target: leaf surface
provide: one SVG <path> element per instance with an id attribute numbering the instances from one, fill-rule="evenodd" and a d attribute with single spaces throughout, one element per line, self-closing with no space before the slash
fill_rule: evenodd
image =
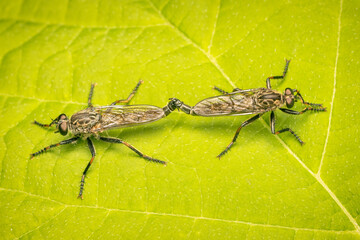
<path id="1" fill-rule="evenodd" d="M 126 239 L 246 239 L 344 239 L 360 239 L 360 199 L 359 126 L 357 122 L 360 103 L 359 96 L 360 55 L 359 40 L 360 26 L 358 18 L 360 6 L 358 1 L 242 1 L 229 0 L 207 1 L 148 0 L 138 1 L 69 1 L 16 0 L 0 2 L 0 125 L 0 235 L 5 239 L 21 238 L 50 239 L 54 238 L 97 239 L 121 238 Z M 176 97 L 190 105 L 218 93 L 211 89 L 215 85 L 229 92 L 236 87 L 243 89 L 265 87 L 265 78 L 282 74 L 285 58 L 291 59 L 288 75 L 284 81 L 272 80 L 272 87 L 279 90 L 289 87 L 299 89 L 307 101 L 324 104 L 329 111 L 322 113 L 308 113 L 298 116 L 276 112 L 277 129 L 290 127 L 307 143 L 302 147 L 291 134 L 272 135 L 269 126 L 269 114 L 243 129 L 231 151 L 219 161 L 216 156 L 229 144 L 236 130 L 247 116 L 201 118 L 174 112 L 165 119 L 146 125 L 110 131 L 103 134 L 124 139 L 148 155 L 168 162 L 166 167 L 144 161 L 126 147 L 94 140 L 97 154 L 86 178 L 84 200 L 76 199 L 82 172 L 91 157 L 86 142 L 58 147 L 31 160 L 29 154 L 66 138 L 31 124 L 32 120 L 47 123 L 61 113 L 72 114 L 85 108 L 91 83 L 97 83 L 92 101 L 96 105 L 107 105 L 118 99 L 126 98 L 140 78 L 145 81 L 131 103 L 165 106 L 170 97 Z"/>

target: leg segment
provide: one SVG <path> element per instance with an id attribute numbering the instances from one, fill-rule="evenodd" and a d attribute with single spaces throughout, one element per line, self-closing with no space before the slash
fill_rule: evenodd
<path id="1" fill-rule="evenodd" d="M 66 116 L 65 114 L 60 114 L 55 120 L 54 118 L 50 124 L 44 124 L 40 123 L 35 120 L 34 120 L 33 124 L 37 125 L 44 128 L 50 127 L 54 124 L 57 124 L 61 117 L 61 116 L 65 115 Z"/>
<path id="2" fill-rule="evenodd" d="M 294 137 L 295 135 L 295 137 L 302 146 L 304 143 L 300 138 L 294 131 L 289 128 L 285 128 L 285 129 L 280 130 L 274 133 L 277 135 L 283 132 L 289 131 Z"/>
<path id="3" fill-rule="evenodd" d="M 75 138 L 71 138 L 60 142 L 55 144 L 53 144 L 42 149 L 37 152 L 30 154 L 31 159 L 32 158 L 45 152 L 50 149 L 58 146 L 63 145 L 69 144 L 75 142 L 80 138 L 78 137 L 73 137 Z"/>
<path id="4" fill-rule="evenodd" d="M 320 107 L 321 105 L 317 107 L 319 108 L 307 107 L 305 108 L 301 111 L 296 111 L 284 108 L 278 108 L 283 112 L 289 114 L 295 115 L 299 115 L 304 113 L 308 111 L 326 111 L 326 108 Z M 293 130 L 289 128 L 285 128 L 285 129 L 280 130 L 274 133 L 276 134 L 276 135 L 287 131 L 291 133 L 298 141 L 299 142 L 303 145 L 304 143 L 300 138 Z M 273 129 L 272 130 L 273 132 Z"/>
<path id="5" fill-rule="evenodd" d="M 221 93 L 225 95 L 230 93 L 229 92 L 225 92 L 227 91 L 221 89 L 216 86 L 215 85 L 213 89 L 220 92 Z M 234 88 L 232 92 L 240 91 L 242 89 L 236 88 Z"/>
<path id="6" fill-rule="evenodd" d="M 137 91 L 139 87 L 143 82 L 144 81 L 140 80 L 130 94 L 126 99 L 121 99 L 116 101 L 109 105 L 111 106 L 115 105 L 119 103 L 129 103 L 134 96 Z"/>
<path id="7" fill-rule="evenodd" d="M 92 83 L 94 84 L 91 84 L 91 87 L 88 99 L 88 107 L 93 107 L 92 102 L 91 104 L 93 94 L 94 88 L 96 85 L 96 83 Z"/>
<path id="8" fill-rule="evenodd" d="M 289 114 L 295 115 L 299 115 L 305 113 L 307 111 L 326 111 L 326 108 L 321 108 L 323 107 L 319 108 L 307 107 L 305 108 L 301 111 L 300 112 L 284 108 L 278 108 L 283 112 Z"/>
<path id="9" fill-rule="evenodd" d="M 243 122 L 239 128 L 237 130 L 234 137 L 233 138 L 233 139 L 229 145 L 227 146 L 225 150 L 220 153 L 217 157 L 220 159 L 226 152 L 227 154 L 227 152 L 236 141 L 237 138 L 241 129 L 251 123 L 259 118 L 262 114 L 258 114 L 254 116 L 247 120 Z"/>
<path id="10" fill-rule="evenodd" d="M 294 131 L 289 128 L 286 128 L 279 131 L 275 132 L 275 118 L 274 111 L 272 111 L 270 117 L 271 132 L 276 135 L 280 134 L 280 133 L 288 131 L 295 136 L 298 141 L 303 145 L 304 143 L 300 138 L 298 135 L 296 135 Z M 288 110 L 290 109 L 285 109 Z M 292 111 L 291 109 L 290 111 Z"/>
<path id="11" fill-rule="evenodd" d="M 88 146 L 92 155 L 92 157 L 90 161 L 83 172 L 83 174 L 81 180 L 80 189 L 78 197 L 79 198 L 83 199 L 82 195 L 83 193 L 85 181 L 85 177 L 87 172 L 93 161 L 95 157 L 96 153 L 94 146 L 90 138 L 87 138 L 87 140 Z"/>
<path id="12" fill-rule="evenodd" d="M 150 161 L 163 164 L 166 165 L 166 163 L 167 162 L 163 161 L 149 157 L 150 156 L 145 155 L 138 150 L 134 147 L 128 143 L 120 139 L 115 138 L 101 137 L 100 136 L 100 140 L 107 142 L 114 143 L 118 143 L 123 144 L 139 155 L 141 157 L 149 161 Z"/>
<path id="13" fill-rule="evenodd" d="M 221 89 L 216 86 L 214 86 L 213 89 L 223 94 L 229 94 L 229 93 Z"/>
<path id="14" fill-rule="evenodd" d="M 306 105 L 317 107 L 322 107 L 322 104 L 318 104 L 306 102 L 303 98 L 299 91 L 297 89 L 293 89 L 293 92 L 296 92 L 297 96 L 296 94 L 296 98 L 298 96 L 303 104 Z"/>
<path id="15" fill-rule="evenodd" d="M 288 66 L 290 62 L 290 60 L 286 60 L 286 64 L 284 69 L 283 74 L 282 76 L 272 76 L 267 78 L 266 80 L 266 84 L 268 89 L 271 89 L 270 79 L 284 79 L 286 75 L 288 68 Z"/>
<path id="16" fill-rule="evenodd" d="M 274 111 L 271 111 L 270 118 L 270 123 L 271 131 L 274 135 L 275 133 L 275 116 Z"/>

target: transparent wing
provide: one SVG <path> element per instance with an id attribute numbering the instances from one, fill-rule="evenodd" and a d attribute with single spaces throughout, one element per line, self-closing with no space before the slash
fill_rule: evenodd
<path id="1" fill-rule="evenodd" d="M 98 124 L 95 125 L 93 129 L 95 132 L 107 130 L 115 128 L 128 127 L 147 123 L 155 121 L 160 119 L 165 116 L 163 109 L 155 106 L 149 105 L 118 105 L 113 106 L 105 106 L 95 107 L 94 111 L 101 114 L 101 118 Z"/>
<path id="2" fill-rule="evenodd" d="M 227 94 L 208 98 L 201 101 L 194 106 L 192 110 L 196 115 L 203 116 L 240 115 L 256 114 L 257 113 L 264 112 L 264 110 L 256 106 L 254 96 L 261 88 L 255 89 L 240 90 Z"/>

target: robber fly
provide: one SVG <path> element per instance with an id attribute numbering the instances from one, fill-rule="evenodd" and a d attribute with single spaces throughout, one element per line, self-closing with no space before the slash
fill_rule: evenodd
<path id="1" fill-rule="evenodd" d="M 104 137 L 99 135 L 101 132 L 116 128 L 127 127 L 148 123 L 161 119 L 170 114 L 176 107 L 173 101 L 169 102 L 169 104 L 162 108 L 150 105 L 125 105 L 115 106 L 119 103 L 129 103 L 138 89 L 142 81 L 139 82 L 130 94 L 127 99 L 118 100 L 107 106 L 93 107 L 91 102 L 95 84 L 91 85 L 90 93 L 88 99 L 88 107 L 72 115 L 69 119 L 64 113 L 60 115 L 49 124 L 44 124 L 34 121 L 33 123 L 41 127 L 47 128 L 55 124 L 57 131 L 63 136 L 67 135 L 69 131 L 74 135 L 74 137 L 46 147 L 37 152 L 30 154 L 31 158 L 43 153 L 50 149 L 58 146 L 77 142 L 81 138 L 87 141 L 92 157 L 82 174 L 79 194 L 78 198 L 82 198 L 84 187 L 86 174 L 94 159 L 96 154 L 95 148 L 90 137 L 93 136 L 97 139 L 107 142 L 124 144 L 126 146 L 143 158 L 149 161 L 162 164 L 166 164 L 166 162 L 147 156 L 128 143 L 118 138 Z"/>
<path id="2" fill-rule="evenodd" d="M 237 130 L 231 142 L 217 157 L 220 159 L 232 146 L 235 143 L 241 129 L 256 120 L 265 113 L 271 111 L 270 118 L 271 132 L 274 134 L 278 134 L 289 131 L 294 136 L 300 144 L 305 144 L 294 131 L 289 128 L 285 128 L 275 132 L 275 119 L 274 110 L 279 109 L 285 113 L 290 114 L 297 115 L 305 113 L 307 111 L 326 111 L 326 108 L 322 107 L 322 104 L 317 104 L 306 102 L 300 93 L 297 89 L 286 88 L 284 93 L 271 89 L 270 79 L 283 79 L 285 78 L 290 60 L 286 60 L 286 64 L 282 76 L 271 76 L 266 79 L 266 84 L 267 88 L 262 88 L 248 89 L 244 90 L 236 88 L 230 93 L 223 90 L 215 86 L 214 89 L 222 93 L 223 95 L 208 98 L 201 101 L 192 107 L 175 98 L 171 98 L 171 103 L 174 104 L 185 113 L 195 116 L 203 116 L 207 117 L 216 116 L 224 116 L 245 115 L 256 114 L 256 115 L 243 122 Z M 302 111 L 295 111 L 290 109 L 298 99 L 306 106 Z M 287 108 L 282 108 L 285 104 Z"/>

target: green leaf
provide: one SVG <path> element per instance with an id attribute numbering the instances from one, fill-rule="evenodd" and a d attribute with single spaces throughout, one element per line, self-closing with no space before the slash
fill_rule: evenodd
<path id="1" fill-rule="evenodd" d="M 3 239 L 23 238 L 50 239 L 58 238 L 73 239 L 154 239 L 360 239 L 360 197 L 359 126 L 358 121 L 359 105 L 360 45 L 359 2 L 355 0 L 325 1 L 182 1 L 172 0 L 106 1 L 70 1 L 15 0 L 0 2 L 0 127 L 0 234 Z M 216 157 L 230 142 L 236 130 L 247 116 L 201 118 L 175 111 L 165 119 L 143 126 L 114 130 L 104 134 L 126 140 L 148 155 L 168 162 L 167 166 L 146 162 L 124 146 L 93 140 L 98 154 L 87 175 L 83 200 L 77 199 L 81 175 L 91 157 L 86 142 L 62 146 L 29 160 L 29 154 L 67 138 L 31 124 L 33 120 L 47 123 L 61 113 L 72 114 L 85 108 L 91 83 L 97 82 L 92 103 L 104 106 L 127 96 L 140 79 L 145 80 L 131 104 L 165 105 L 172 96 L 192 105 L 205 98 L 219 94 L 210 88 L 215 85 L 229 92 L 235 87 L 243 89 L 265 87 L 265 78 L 282 73 L 285 59 L 291 59 L 287 79 L 271 81 L 274 89 L 282 90 L 286 87 L 299 89 L 307 101 L 324 104 L 329 111 L 322 113 L 307 113 L 299 116 L 287 115 L 277 110 L 277 129 L 290 127 L 307 143 L 302 147 L 290 133 L 272 136 L 269 125 L 269 114 L 243 129 L 231 151 L 219 161 Z"/>

